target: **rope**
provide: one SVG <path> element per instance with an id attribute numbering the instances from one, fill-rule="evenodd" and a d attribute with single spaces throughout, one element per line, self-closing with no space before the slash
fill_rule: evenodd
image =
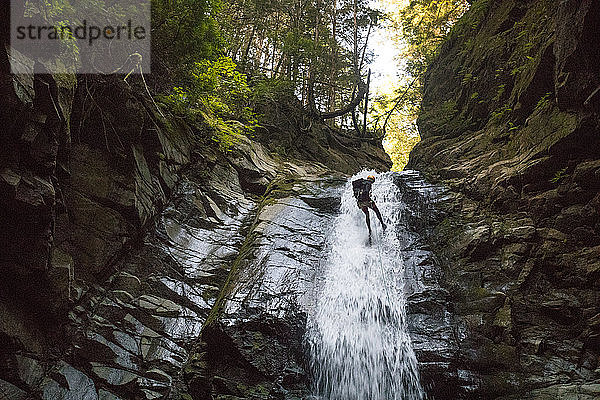
<path id="1" fill-rule="evenodd" d="M 382 276 L 384 289 L 387 297 L 389 299 L 391 298 L 388 285 L 387 282 L 386 276 L 386 272 L 383 264 L 383 260 L 381 246 L 381 240 L 378 240 L 377 245 L 378 254 L 379 258 L 379 265 L 381 276 Z M 383 239 L 385 232 L 381 232 L 384 234 L 380 235 L 375 235 L 380 237 L 380 239 Z M 376 226 L 374 230 L 377 232 L 378 228 Z"/>
<path id="2" fill-rule="evenodd" d="M 123 80 L 127 83 L 127 79 L 133 72 L 137 68 L 139 68 L 140 75 L 144 84 L 147 93 L 155 107 L 161 116 L 165 119 L 165 116 L 159 108 L 150 92 L 145 79 L 142 68 L 142 55 L 136 52 L 130 55 L 126 61 L 126 62 L 131 58 L 136 58 L 135 64 Z M 123 67 L 122 66 L 119 70 Z"/>

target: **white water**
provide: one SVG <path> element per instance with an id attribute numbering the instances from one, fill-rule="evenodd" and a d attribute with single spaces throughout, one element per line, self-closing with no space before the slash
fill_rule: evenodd
<path id="1" fill-rule="evenodd" d="M 310 354 L 310 365 L 314 381 L 314 393 L 318 398 L 332 400 L 420 400 L 425 397 L 419 382 L 417 363 L 406 327 L 405 298 L 403 292 L 404 268 L 394 227 L 402 216 L 402 205 L 398 191 L 389 173 L 376 176 L 372 195 L 389 229 L 384 233 L 374 212 L 370 210 L 373 244 L 368 246 L 368 233 L 363 212 L 357 207 L 349 180 L 342 197 L 341 213 L 337 218 L 329 240 L 331 251 L 325 267 L 325 276 L 314 313 L 309 318 L 307 338 Z M 363 172 L 351 178 L 366 177 L 369 173 Z"/>

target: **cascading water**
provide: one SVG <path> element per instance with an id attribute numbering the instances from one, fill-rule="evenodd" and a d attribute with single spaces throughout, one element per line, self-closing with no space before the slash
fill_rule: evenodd
<path id="1" fill-rule="evenodd" d="M 405 298 L 403 292 L 403 262 L 398 251 L 399 243 L 394 228 L 401 217 L 402 207 L 399 191 L 392 181 L 391 173 L 378 175 L 373 186 L 372 196 L 381 212 L 389 229 L 383 233 L 380 223 L 371 210 L 371 225 L 373 229 L 373 244 L 368 246 L 368 233 L 363 212 L 357 207 L 349 181 L 342 196 L 341 213 L 337 218 L 329 240 L 331 252 L 325 266 L 325 277 L 314 312 L 309 318 L 307 337 L 315 394 L 318 398 L 332 400 L 419 400 L 424 398 L 424 393 L 420 385 L 417 364 L 406 326 Z M 370 173 L 362 172 L 351 179 L 365 177 Z"/>

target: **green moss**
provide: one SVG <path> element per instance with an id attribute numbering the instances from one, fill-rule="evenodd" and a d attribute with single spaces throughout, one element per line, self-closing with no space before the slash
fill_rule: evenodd
<path id="1" fill-rule="evenodd" d="M 528 86 L 535 73 L 544 53 L 553 40 L 554 30 L 552 14 L 555 6 L 553 1 L 547 0 L 535 2 L 523 19 L 516 23 L 512 30 L 514 37 L 512 48 L 514 49 L 507 63 L 510 69 L 510 74 L 515 80 L 511 98 L 518 99 L 520 95 Z"/>
<path id="2" fill-rule="evenodd" d="M 459 224 L 454 220 L 446 217 L 443 221 L 436 226 L 434 232 L 435 236 L 443 240 L 439 244 L 439 250 L 444 251 L 451 251 L 451 243 L 459 237 L 463 235 L 465 228 L 464 224 Z"/>
<path id="3" fill-rule="evenodd" d="M 250 258 L 255 248 L 254 244 L 257 234 L 253 231 L 258 221 L 255 221 L 250 229 L 250 231 L 241 247 L 237 257 L 232 264 L 230 270 L 229 274 L 204 324 L 204 327 L 213 325 L 217 322 L 226 300 L 232 289 L 231 285 L 238 273 L 241 265 Z"/>
<path id="4" fill-rule="evenodd" d="M 263 334 L 260 332 L 258 332 L 257 331 L 252 333 L 253 338 L 252 345 L 252 349 L 255 351 L 259 351 L 262 349 L 262 345 L 265 343 L 265 339 Z"/>
<path id="5" fill-rule="evenodd" d="M 496 398 L 509 393 L 514 393 L 516 388 L 522 388 L 524 384 L 522 374 L 519 374 L 511 372 L 497 372 L 489 375 L 482 375 L 480 379 L 482 387 L 490 388 L 490 393 L 493 393 L 495 399 Z M 510 397 L 516 400 L 517 397 Z M 513 366 L 514 367 L 518 366 L 518 363 Z"/>
<path id="6" fill-rule="evenodd" d="M 447 40 L 454 40 L 462 37 L 478 28 L 483 21 L 487 13 L 489 6 L 489 0 L 475 0 L 469 9 L 459 20 L 453 27 L 448 35 Z"/>
<path id="7" fill-rule="evenodd" d="M 505 304 L 499 309 L 494 318 L 493 324 L 500 327 L 505 328 L 509 328 L 512 324 L 512 311 L 509 302 L 505 300 Z"/>
<path id="8" fill-rule="evenodd" d="M 433 107 L 423 111 L 420 117 L 423 122 L 433 126 L 438 126 L 447 124 L 453 120 L 458 113 L 457 102 L 454 100 L 447 100 L 438 107 Z"/>
<path id="9" fill-rule="evenodd" d="M 492 292 L 482 287 L 473 287 L 468 291 L 467 296 L 467 297 L 470 301 L 479 300 L 492 296 Z"/>
<path id="10" fill-rule="evenodd" d="M 258 217 L 264 208 L 277 202 L 278 199 L 287 197 L 294 193 L 294 188 L 301 181 L 295 177 L 275 178 L 269 185 L 259 204 L 256 214 L 256 217 L 249 229 L 246 238 L 241 247 L 238 255 L 231 265 L 230 271 L 224 284 L 205 322 L 204 326 L 210 326 L 217 322 L 227 298 L 230 293 L 232 288 L 232 284 L 235 280 L 240 270 L 248 260 L 252 260 L 253 253 L 256 247 L 255 244 L 258 234 L 255 229 L 259 222 Z"/>
<path id="11" fill-rule="evenodd" d="M 531 148 L 532 153 L 543 154 L 548 153 L 551 147 L 570 134 L 577 128 L 578 115 L 560 111 L 554 103 L 550 103 L 547 107 L 540 110 L 529 117 L 527 125 L 519 130 L 519 135 L 515 135 L 511 143 L 511 151 L 518 153 L 523 147 Z"/>
<path id="12" fill-rule="evenodd" d="M 300 182 L 297 178 L 293 177 L 288 177 L 284 179 L 276 179 L 270 184 L 265 193 L 264 200 L 272 204 L 275 200 L 291 196 L 295 192 L 294 187 Z"/>
<path id="13" fill-rule="evenodd" d="M 520 74 L 528 68 L 528 65 L 524 64 L 521 65 L 511 70 L 510 73 L 511 76 L 519 75 Z"/>

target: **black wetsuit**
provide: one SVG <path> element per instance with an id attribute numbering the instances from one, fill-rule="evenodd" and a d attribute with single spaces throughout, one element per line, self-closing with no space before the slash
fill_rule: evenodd
<path id="1" fill-rule="evenodd" d="M 371 239 L 371 232 L 369 212 L 368 210 L 369 208 L 373 209 L 382 225 L 382 226 L 385 231 L 386 226 L 382 219 L 382 216 L 375 203 L 371 198 L 372 181 L 360 178 L 352 182 L 354 195 L 357 200 L 357 204 L 360 209 L 365 213 L 366 221 L 367 226 L 369 231 L 369 242 Z"/>

